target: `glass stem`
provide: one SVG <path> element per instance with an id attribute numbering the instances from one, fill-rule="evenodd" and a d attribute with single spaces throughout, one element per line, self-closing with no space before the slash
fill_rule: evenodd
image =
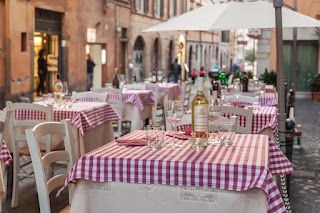
<path id="1" fill-rule="evenodd" d="M 174 124 L 172 124 L 173 134 L 173 140 L 172 145 L 175 145 L 176 143 L 175 139 L 176 131 L 176 125 Z"/>

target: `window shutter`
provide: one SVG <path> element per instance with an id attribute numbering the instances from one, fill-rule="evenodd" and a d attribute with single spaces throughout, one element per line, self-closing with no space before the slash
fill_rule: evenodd
<path id="1" fill-rule="evenodd" d="M 144 0 L 144 12 L 147 13 L 148 11 L 148 0 Z"/>
<path id="2" fill-rule="evenodd" d="M 164 8 L 163 10 L 163 0 L 160 0 L 160 6 L 159 4 L 160 10 L 160 17 L 163 17 L 164 13 L 163 15 Z"/>

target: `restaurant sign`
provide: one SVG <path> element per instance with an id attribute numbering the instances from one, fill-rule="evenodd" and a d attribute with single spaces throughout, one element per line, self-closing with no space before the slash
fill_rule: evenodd
<path id="1" fill-rule="evenodd" d="M 95 43 L 96 41 L 96 29 L 94 28 L 87 28 L 87 42 L 90 43 Z"/>

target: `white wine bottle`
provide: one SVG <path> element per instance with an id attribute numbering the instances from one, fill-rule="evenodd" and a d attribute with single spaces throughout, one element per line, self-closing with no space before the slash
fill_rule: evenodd
<path id="1" fill-rule="evenodd" d="M 207 141 L 208 139 L 208 120 L 209 116 L 208 111 L 209 102 L 203 92 L 204 82 L 203 77 L 199 77 L 198 80 L 197 93 L 193 100 L 192 101 L 192 135 L 193 137 L 202 138 L 206 138 Z"/>
<path id="2" fill-rule="evenodd" d="M 57 79 L 54 84 L 54 98 L 55 106 L 59 106 L 63 105 L 63 92 L 62 94 L 63 89 L 63 85 L 61 79 L 60 81 L 60 76 L 61 75 L 57 74 Z"/>

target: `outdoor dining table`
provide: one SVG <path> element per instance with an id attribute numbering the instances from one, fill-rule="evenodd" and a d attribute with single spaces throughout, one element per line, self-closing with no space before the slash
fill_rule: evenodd
<path id="1" fill-rule="evenodd" d="M 121 119 L 114 109 L 107 103 L 89 102 L 74 102 L 71 108 L 61 107 L 53 107 L 53 120 L 59 122 L 64 119 L 70 119 L 72 133 L 75 139 L 74 147 L 75 153 L 75 159 L 77 159 L 83 154 L 90 151 L 95 149 L 109 142 L 114 140 L 113 130 L 111 122 Z M 41 113 L 30 110 L 20 110 L 15 113 L 16 118 L 21 119 L 32 119 L 38 117 L 45 116 Z M 59 148 L 62 144 L 62 138 L 54 138 L 52 144 L 52 150 Z M 10 140 L 6 142 L 10 150 Z M 39 102 L 35 102 L 35 104 L 44 104 L 40 100 Z"/>
<path id="2" fill-rule="evenodd" d="M 144 126 L 144 120 L 147 118 L 151 117 L 152 109 L 154 102 L 151 97 L 152 95 L 152 91 L 150 90 L 124 89 L 122 95 L 123 108 L 122 111 L 122 120 L 127 120 L 131 121 L 131 125 L 130 129 L 131 131 L 138 130 L 142 129 Z M 108 96 L 109 99 L 118 99 L 118 94 L 113 93 L 109 93 Z"/>
<path id="3" fill-rule="evenodd" d="M 70 212 L 132 212 L 152 212 L 156 213 L 169 212 L 201 212 L 205 213 L 220 212 L 232 212 L 236 211 L 240 213 L 287 212 L 273 176 L 281 174 L 287 174 L 293 171 L 291 163 L 283 154 L 277 146 L 264 135 L 254 134 L 236 135 L 233 145 L 229 148 L 216 145 L 210 145 L 198 152 L 194 151 L 187 140 L 177 139 L 177 143 L 183 147 L 174 149 L 165 146 L 171 142 L 172 137 L 165 136 L 164 144 L 161 150 L 152 151 L 146 146 L 123 146 L 114 141 L 82 156 L 69 173 L 64 186 L 58 193 L 67 185 L 72 182 L 76 182 L 76 187 L 73 198 Z M 146 132 L 140 129 L 120 138 L 124 140 L 134 140 L 145 138 Z"/>
<path id="4" fill-rule="evenodd" d="M 267 92 L 260 93 L 255 95 L 255 93 L 243 92 L 241 92 L 240 95 L 246 95 L 246 94 L 251 97 L 253 97 L 258 96 L 259 98 L 258 100 L 261 106 L 277 106 L 278 102 L 277 96 L 276 93 L 272 92 L 266 93 Z M 241 100 L 237 100 L 232 103 L 235 103 L 240 104 L 245 106 L 252 105 L 252 104 L 244 102 L 241 101 Z M 237 93 L 233 93 L 226 92 L 222 93 L 223 97 L 222 98 L 226 96 L 233 95 L 237 95 Z"/>

